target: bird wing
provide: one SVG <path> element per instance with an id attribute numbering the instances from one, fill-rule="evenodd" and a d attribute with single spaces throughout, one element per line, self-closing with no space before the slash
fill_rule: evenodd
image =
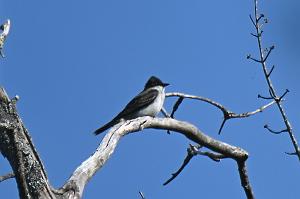
<path id="1" fill-rule="evenodd" d="M 123 111 L 120 112 L 117 117 L 120 118 L 125 117 L 147 106 L 153 102 L 156 98 L 158 94 L 158 90 L 154 89 L 150 89 L 152 90 L 147 90 L 143 91 L 140 93 L 129 102 L 123 110 Z"/>
<path id="2" fill-rule="evenodd" d="M 158 91 L 155 89 L 150 89 L 152 90 L 147 90 L 143 91 L 140 93 L 128 103 L 124 109 L 113 119 L 109 122 L 95 131 L 94 134 L 97 135 L 101 133 L 111 127 L 118 123 L 121 118 L 125 118 L 129 116 L 139 110 L 147 106 L 153 102 L 156 98 L 158 94 Z"/>

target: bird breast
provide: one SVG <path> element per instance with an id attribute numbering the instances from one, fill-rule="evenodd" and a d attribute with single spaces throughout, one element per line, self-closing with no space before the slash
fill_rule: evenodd
<path id="1" fill-rule="evenodd" d="M 145 116 L 150 116 L 155 117 L 161 110 L 163 106 L 165 98 L 164 88 L 160 87 L 158 87 L 153 89 L 157 89 L 159 91 L 159 95 L 157 97 L 154 101 L 154 102 L 149 105 L 138 112 L 137 115 L 138 117 Z"/>

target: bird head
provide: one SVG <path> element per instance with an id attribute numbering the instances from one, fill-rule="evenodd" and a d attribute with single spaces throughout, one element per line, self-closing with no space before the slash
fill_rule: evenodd
<path id="1" fill-rule="evenodd" d="M 164 83 L 158 78 L 154 76 L 151 76 L 148 81 L 147 81 L 145 85 L 144 90 L 152 87 L 159 86 L 165 87 L 169 85 L 168 83 Z"/>

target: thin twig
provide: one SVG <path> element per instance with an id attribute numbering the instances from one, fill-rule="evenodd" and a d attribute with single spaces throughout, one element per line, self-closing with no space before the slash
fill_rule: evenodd
<path id="1" fill-rule="evenodd" d="M 260 14 L 260 17 L 255 21 L 259 22 L 260 20 L 261 19 L 265 16 L 262 14 Z"/>
<path id="2" fill-rule="evenodd" d="M 287 132 L 287 129 L 286 129 L 279 131 L 275 131 L 269 128 L 270 127 L 266 124 L 265 126 L 264 124 L 264 128 L 265 128 L 271 133 L 276 134 L 280 134 L 284 132 Z"/>
<path id="3" fill-rule="evenodd" d="M 251 36 L 258 37 L 258 35 L 251 33 L 249 34 L 253 35 Z M 250 57 L 249 56 L 249 58 L 250 58 Z"/>
<path id="4" fill-rule="evenodd" d="M 168 113 L 164 107 L 162 107 L 161 111 L 163 115 L 167 118 L 171 118 L 170 114 Z"/>
<path id="5" fill-rule="evenodd" d="M 170 118 L 174 118 L 174 115 L 177 110 L 182 102 L 183 102 L 184 98 L 185 97 L 179 97 L 175 104 L 174 103 L 173 109 L 170 116 L 172 117 Z"/>
<path id="6" fill-rule="evenodd" d="M 172 175 L 171 178 L 170 178 L 164 183 L 163 184 L 164 186 L 168 184 L 176 178 L 186 166 L 190 161 L 196 154 L 190 146 L 187 150 L 187 155 L 184 160 L 182 164 L 178 170 L 174 173 L 170 174 Z"/>
<path id="7" fill-rule="evenodd" d="M 13 172 L 11 172 L 5 175 L 1 176 L 0 177 L 0 182 L 2 182 L 8 179 L 14 178 L 15 176 Z"/>
<path id="8" fill-rule="evenodd" d="M 286 90 L 278 100 L 281 101 L 289 91 L 287 88 Z"/>
<path id="9" fill-rule="evenodd" d="M 258 93 L 258 98 L 269 100 L 274 98 L 272 97 L 265 97 L 259 94 Z"/>
<path id="10" fill-rule="evenodd" d="M 261 63 L 261 61 L 255 58 L 251 57 L 248 58 L 256 62 Z M 258 37 L 259 37 L 259 36 L 258 35 Z"/>
<path id="11" fill-rule="evenodd" d="M 167 113 L 167 112 L 163 107 L 161 111 L 162 111 L 166 118 L 167 117 L 174 118 L 174 115 L 177 110 L 178 109 L 180 105 L 183 101 L 184 98 L 183 97 L 179 97 L 177 101 L 175 103 L 173 107 L 172 113 L 170 114 Z M 167 133 L 170 134 L 170 130 L 167 130 Z"/>
<path id="12" fill-rule="evenodd" d="M 285 152 L 285 154 L 290 155 L 297 155 L 297 153 L 295 152 Z"/>
<path id="13" fill-rule="evenodd" d="M 251 21 L 254 26 L 256 26 L 256 24 L 253 19 L 251 15 L 249 15 Z"/>
<path id="14" fill-rule="evenodd" d="M 219 129 L 218 134 L 220 135 L 223 128 L 225 124 L 228 119 L 224 117 Z"/>
<path id="15" fill-rule="evenodd" d="M 171 118 L 170 114 L 168 113 L 164 107 L 162 107 L 161 111 L 163 115 L 167 118 Z M 167 134 L 170 134 L 170 130 L 167 130 Z"/>
<path id="16" fill-rule="evenodd" d="M 269 88 L 268 90 L 271 97 L 275 100 L 277 99 L 277 98 L 274 92 Z"/>
<path id="17" fill-rule="evenodd" d="M 141 199 L 146 199 L 143 193 L 144 192 L 139 191 L 139 193 L 141 197 Z"/>
<path id="18" fill-rule="evenodd" d="M 268 79 L 269 77 L 272 73 L 275 67 L 274 64 L 271 69 L 267 75 Z"/>
<path id="19" fill-rule="evenodd" d="M 269 103 L 255 110 L 256 111 L 242 113 L 240 114 L 235 114 L 235 113 L 232 115 L 230 116 L 233 118 L 241 118 L 248 117 L 252 115 L 256 114 L 263 111 L 263 110 L 267 108 L 276 102 L 274 101 L 273 101 Z"/>
<path id="20" fill-rule="evenodd" d="M 267 54 L 264 59 L 263 62 L 266 62 L 267 58 L 268 58 L 272 51 L 275 47 L 274 45 L 270 47 Z"/>
<path id="21" fill-rule="evenodd" d="M 198 100 L 206 102 L 220 109 L 221 110 L 226 112 L 227 110 L 224 106 L 219 103 L 212 100 L 211 99 L 199 96 L 192 95 L 176 92 L 169 92 L 171 93 L 166 93 L 166 97 L 181 97 L 185 98 Z"/>
<path id="22" fill-rule="evenodd" d="M 190 144 L 189 147 L 188 149 L 187 147 L 187 155 L 184 160 L 182 164 L 178 170 L 174 173 L 173 172 L 171 178 L 170 178 L 162 185 L 166 185 L 168 184 L 172 181 L 180 174 L 190 161 L 195 155 L 200 155 L 208 157 L 214 161 L 219 162 L 220 162 L 221 159 L 227 158 L 228 157 L 222 154 L 211 152 L 206 151 L 202 151 L 199 149 L 203 147 L 200 145 L 195 146 Z"/>
<path id="23" fill-rule="evenodd" d="M 258 11 L 258 0 L 254 0 L 254 13 L 255 19 L 254 21 L 252 17 L 250 17 L 252 24 L 253 22 L 256 30 L 258 47 L 258 50 L 259 48 L 260 61 L 266 81 L 268 85 L 271 96 L 275 99 L 278 108 L 282 117 L 291 141 L 293 145 L 296 154 L 300 162 L 300 149 L 294 134 L 293 131 L 292 126 L 289 121 L 285 111 L 282 105 L 281 100 L 282 98 L 287 92 L 283 95 L 280 97 L 277 95 L 274 87 L 271 80 L 270 75 L 274 69 L 274 65 L 271 69 L 269 73 L 268 71 L 266 61 L 266 60 L 271 52 L 274 48 L 275 47 L 270 48 L 268 53 L 265 57 L 262 44 L 262 38 L 260 33 L 262 32 L 261 27 L 262 27 L 260 22 L 259 22 L 262 17 L 259 16 Z M 265 23 L 269 22 L 266 20 L 264 20 L 264 24 Z"/>

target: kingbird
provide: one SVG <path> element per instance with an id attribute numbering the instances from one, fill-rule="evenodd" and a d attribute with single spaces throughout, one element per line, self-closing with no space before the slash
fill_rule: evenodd
<path id="1" fill-rule="evenodd" d="M 141 92 L 129 102 L 121 112 L 114 118 L 109 122 L 95 131 L 94 134 L 97 135 L 108 129 L 123 120 L 127 120 L 134 119 L 138 117 L 146 116 L 150 116 L 155 117 L 161 110 L 163 106 L 165 98 L 165 87 L 169 85 L 168 83 L 164 83 L 158 78 L 152 75 L 146 83 L 142 92 Z"/>

